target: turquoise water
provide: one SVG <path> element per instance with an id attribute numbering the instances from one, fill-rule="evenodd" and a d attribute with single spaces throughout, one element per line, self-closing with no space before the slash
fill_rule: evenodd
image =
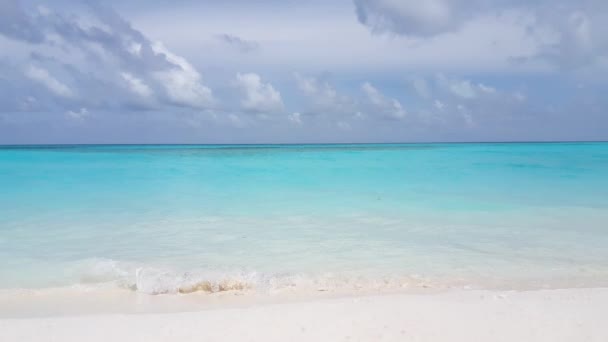
<path id="1" fill-rule="evenodd" d="M 52 146 L 0 147 L 0 289 L 45 288 L 72 286 L 111 286 L 150 294 L 217 290 L 245 287 L 261 292 L 284 288 L 441 287 L 464 286 L 479 288 L 552 288 L 582 286 L 608 286 L 608 143 L 533 143 L 489 144 L 446 144 L 191 146 Z"/>

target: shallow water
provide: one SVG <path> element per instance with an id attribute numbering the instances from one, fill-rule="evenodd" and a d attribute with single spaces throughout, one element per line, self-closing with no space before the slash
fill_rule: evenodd
<path id="1" fill-rule="evenodd" d="M 245 289 L 260 292 L 298 288 L 326 289 L 359 288 L 375 289 L 408 287 L 545 288 L 608 286 L 608 143 L 515 143 L 509 144 L 271 145 L 243 146 L 234 145 L 84 146 L 24 146 L 0 147 L 0 289 L 110 286 L 147 293 L 213 292 Z"/>

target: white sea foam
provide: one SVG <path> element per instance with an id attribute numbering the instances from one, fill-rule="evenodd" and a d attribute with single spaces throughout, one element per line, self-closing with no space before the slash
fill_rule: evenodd
<path id="1" fill-rule="evenodd" d="M 81 262 L 77 268 L 79 285 L 93 287 L 102 286 L 113 286 L 152 295 L 163 294 L 184 294 L 196 292 L 213 293 L 231 291 L 263 293 L 267 294 L 284 291 L 322 292 L 327 291 L 371 291 L 394 290 L 409 288 L 434 287 L 444 287 L 448 284 L 437 283 L 433 284 L 431 280 L 418 275 L 398 276 L 381 276 L 375 277 L 349 274 L 324 273 L 315 275 L 300 273 L 271 273 L 246 270 L 228 271 L 201 269 L 186 271 L 179 271 L 171 269 L 105 259 L 94 259 Z"/>
<path id="2" fill-rule="evenodd" d="M 324 292 L 386 292 L 423 289 L 449 289 L 453 288 L 468 289 L 546 289 L 602 286 L 604 280 L 595 276 L 573 278 L 567 277 L 555 277 L 550 279 L 538 278 L 515 278 L 511 276 L 500 278 L 491 276 L 483 277 L 450 277 L 432 276 L 419 274 L 334 272 L 311 273 L 265 272 L 244 269 L 238 270 L 206 269 L 202 268 L 185 270 L 104 259 L 92 259 L 79 262 L 77 281 L 79 285 L 92 287 L 107 286 L 153 295 L 166 294 L 215 293 L 233 291 L 244 293 L 271 294 L 288 291 L 305 293 Z"/>

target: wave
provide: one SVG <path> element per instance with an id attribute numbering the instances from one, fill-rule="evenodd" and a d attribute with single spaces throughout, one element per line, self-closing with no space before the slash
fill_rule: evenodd
<path id="1" fill-rule="evenodd" d="M 87 260 L 81 264 L 78 271 L 78 280 L 80 285 L 96 286 L 109 285 L 142 293 L 154 295 L 165 294 L 186 294 L 198 292 L 207 293 L 215 293 L 231 291 L 265 293 L 269 293 L 285 291 L 312 291 L 317 292 L 351 290 L 394 290 L 406 288 L 418 288 L 443 287 L 437 284 L 433 285 L 429 279 L 417 275 L 401 276 L 381 276 L 373 277 L 360 275 L 327 273 L 313 275 L 301 273 L 269 273 L 245 270 L 231 271 L 224 271 L 203 269 L 184 271 L 177 271 L 172 269 L 139 265 L 103 259 Z"/>
<path id="2" fill-rule="evenodd" d="M 232 273 L 202 270 L 181 272 L 165 268 L 145 266 L 105 259 L 96 259 L 83 262 L 76 270 L 79 283 L 90 286 L 111 284 L 121 288 L 148 294 L 160 294 L 206 292 L 210 293 L 237 290 L 241 291 L 254 288 L 256 272 L 246 273 Z"/>
<path id="3" fill-rule="evenodd" d="M 454 277 L 425 274 L 383 273 L 379 271 L 322 273 L 288 272 L 262 272 L 257 270 L 237 269 L 232 270 L 203 268 L 192 268 L 182 269 L 104 259 L 89 259 L 76 262 L 59 270 L 49 270 L 61 279 L 60 283 L 55 281 L 48 287 L 41 283 L 33 287 L 8 287 L 15 289 L 45 289 L 57 287 L 69 287 L 86 290 L 103 289 L 121 289 L 150 295 L 203 293 L 210 294 L 230 292 L 265 294 L 287 293 L 306 294 L 323 292 L 344 293 L 372 293 L 419 290 L 423 289 L 440 290 L 453 289 L 526 290 L 556 288 L 603 287 L 608 283 L 607 278 L 597 274 L 579 275 L 575 277 L 568 275 L 562 277 L 558 276 L 538 274 L 534 276 L 510 274 L 473 274 Z"/>

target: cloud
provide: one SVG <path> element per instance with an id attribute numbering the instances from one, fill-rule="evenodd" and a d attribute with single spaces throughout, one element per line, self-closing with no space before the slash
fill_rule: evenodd
<path id="1" fill-rule="evenodd" d="M 474 83 L 469 80 L 465 79 L 448 78 L 442 74 L 439 74 L 436 79 L 439 86 L 442 87 L 452 93 L 452 94 L 465 99 L 472 99 L 476 98 L 482 94 L 491 94 L 496 93 L 496 89 L 492 87 L 485 85 L 481 83 Z"/>
<path id="2" fill-rule="evenodd" d="M 66 85 L 55 78 L 49 74 L 47 70 L 34 66 L 30 66 L 25 72 L 26 77 L 34 81 L 43 85 L 56 95 L 61 97 L 68 98 L 74 97 L 73 91 Z"/>
<path id="3" fill-rule="evenodd" d="M 24 12 L 19 3 L 18 0 L 2 0 L 0 3 L 0 33 L 12 39 L 23 40 L 32 43 L 39 43 L 45 40 L 45 34 L 40 30 L 38 28 L 35 23 L 35 18 L 30 17 Z"/>
<path id="4" fill-rule="evenodd" d="M 393 119 L 403 119 L 406 115 L 406 111 L 398 100 L 386 96 L 368 82 L 363 83 L 360 88 L 366 97 L 356 100 L 346 95 L 342 95 L 328 82 L 314 77 L 306 76 L 296 73 L 295 76 L 297 87 L 310 101 L 311 107 L 307 112 L 316 116 L 327 116 L 334 119 L 339 120 L 338 122 L 346 123 L 348 119 L 364 119 L 370 116 L 375 117 Z"/>
<path id="5" fill-rule="evenodd" d="M 608 2 L 599 0 L 574 1 L 564 0 L 516 1 L 490 0 L 432 0 L 424 1 L 402 0 L 354 0 L 357 15 L 359 22 L 369 28 L 371 32 L 379 34 L 388 33 L 421 39 L 426 39 L 463 30 L 467 25 L 485 18 L 514 15 L 519 23 L 528 27 L 528 36 L 536 40 L 536 49 L 532 55 L 521 58 L 514 56 L 514 60 L 529 60 L 542 59 L 560 67 L 572 69 L 608 64 L 608 37 L 605 33 L 608 29 Z"/>
<path id="6" fill-rule="evenodd" d="M 386 32 L 423 37 L 435 35 L 456 29 L 463 21 L 469 17 L 469 13 L 474 12 L 478 1 L 429 0 L 425 1 L 403 0 L 354 0 L 358 19 L 363 24 L 370 28 L 373 32 L 382 33 Z"/>
<path id="7" fill-rule="evenodd" d="M 588 67 L 604 66 L 604 71 L 608 60 L 608 38 L 605 33 L 608 29 L 608 6 L 606 2 L 587 1 L 566 6 L 552 6 L 546 11 L 538 13 L 537 24 L 531 28 L 532 34 L 539 40 L 540 48 L 537 57 L 551 62 L 564 69 L 577 69 Z"/>
<path id="8" fill-rule="evenodd" d="M 237 73 L 236 78 L 236 83 L 245 96 L 241 103 L 244 110 L 260 113 L 269 113 L 281 111 L 284 107 L 280 92 L 274 89 L 274 87 L 269 83 L 263 83 L 260 76 L 254 73 Z"/>
<path id="9" fill-rule="evenodd" d="M 157 42 L 152 45 L 152 50 L 158 54 L 164 55 L 167 61 L 175 66 L 169 69 L 154 72 L 155 76 L 165 88 L 170 99 L 177 105 L 188 106 L 195 108 L 205 108 L 213 103 L 213 98 L 211 89 L 205 86 L 200 83 L 201 79 L 200 75 L 192 65 L 184 58 L 174 54 L 167 50 L 162 43 Z"/>
<path id="10" fill-rule="evenodd" d="M 328 82 L 315 77 L 306 76 L 296 72 L 294 75 L 297 87 L 300 91 L 309 100 L 311 105 L 308 112 L 346 115 L 353 115 L 357 110 L 357 105 L 351 97 L 341 94 Z"/>
<path id="11" fill-rule="evenodd" d="M 85 108 L 81 108 L 80 110 L 74 111 L 70 110 L 65 113 L 68 118 L 75 120 L 79 120 L 79 121 L 83 120 L 89 116 L 90 115 L 89 111 Z"/>
<path id="12" fill-rule="evenodd" d="M 481 122 L 500 117 L 507 118 L 519 115 L 527 97 L 520 90 L 506 91 L 487 84 L 460 77 L 450 77 L 443 74 L 438 74 L 433 78 L 424 79 L 428 87 L 428 93 L 418 94 L 423 104 L 419 114 L 423 122 L 445 124 L 454 123 L 453 119 L 459 120 L 468 127 L 476 127 Z"/>
<path id="13" fill-rule="evenodd" d="M 10 0 L 0 3 L 0 34 L 18 43 L 19 48 L 28 52 L 25 64 L 30 64 L 23 76 L 44 86 L 50 93 L 63 99 L 59 101 L 47 96 L 40 96 L 39 108 L 49 110 L 59 108 L 67 109 L 83 105 L 89 108 L 131 108 L 141 107 L 142 99 L 146 99 L 146 109 L 161 110 L 168 107 L 176 106 L 200 110 L 216 106 L 211 88 L 203 84 L 201 75 L 186 59 L 170 51 L 160 42 L 153 42 L 114 11 L 94 2 L 85 2 L 83 7 L 74 6 L 75 13 L 61 14 L 46 8 L 25 11 L 17 1 Z M 10 82 L 15 92 L 20 91 L 15 88 L 24 81 L 13 76 Z M 55 75 L 51 75 L 49 70 L 70 80 L 69 86 Z M 140 100 L 134 100 L 132 94 L 136 94 Z M 130 94 L 125 94 L 124 88 L 129 90 Z M 77 97 L 74 89 L 78 89 Z"/>
<path id="14" fill-rule="evenodd" d="M 134 76 L 127 72 L 122 72 L 121 75 L 127 84 L 128 88 L 134 93 L 142 97 L 146 98 L 151 97 L 153 93 L 149 86 L 145 84 L 142 80 Z"/>
<path id="15" fill-rule="evenodd" d="M 378 115 L 386 118 L 395 119 L 403 119 L 406 115 L 406 111 L 398 100 L 391 98 L 385 96 L 377 89 L 368 82 L 366 82 L 361 85 L 361 89 L 366 96 L 368 106 L 373 115 Z"/>
<path id="16" fill-rule="evenodd" d="M 221 34 L 216 37 L 221 41 L 225 43 L 236 48 L 240 51 L 244 53 L 250 52 L 255 50 L 259 48 L 259 44 L 257 42 L 253 41 L 246 40 L 234 35 L 226 34 Z"/>
<path id="17" fill-rule="evenodd" d="M 303 124 L 302 123 L 301 117 L 301 113 L 297 112 L 294 112 L 288 116 L 288 120 L 294 124 L 299 125 Z"/>

